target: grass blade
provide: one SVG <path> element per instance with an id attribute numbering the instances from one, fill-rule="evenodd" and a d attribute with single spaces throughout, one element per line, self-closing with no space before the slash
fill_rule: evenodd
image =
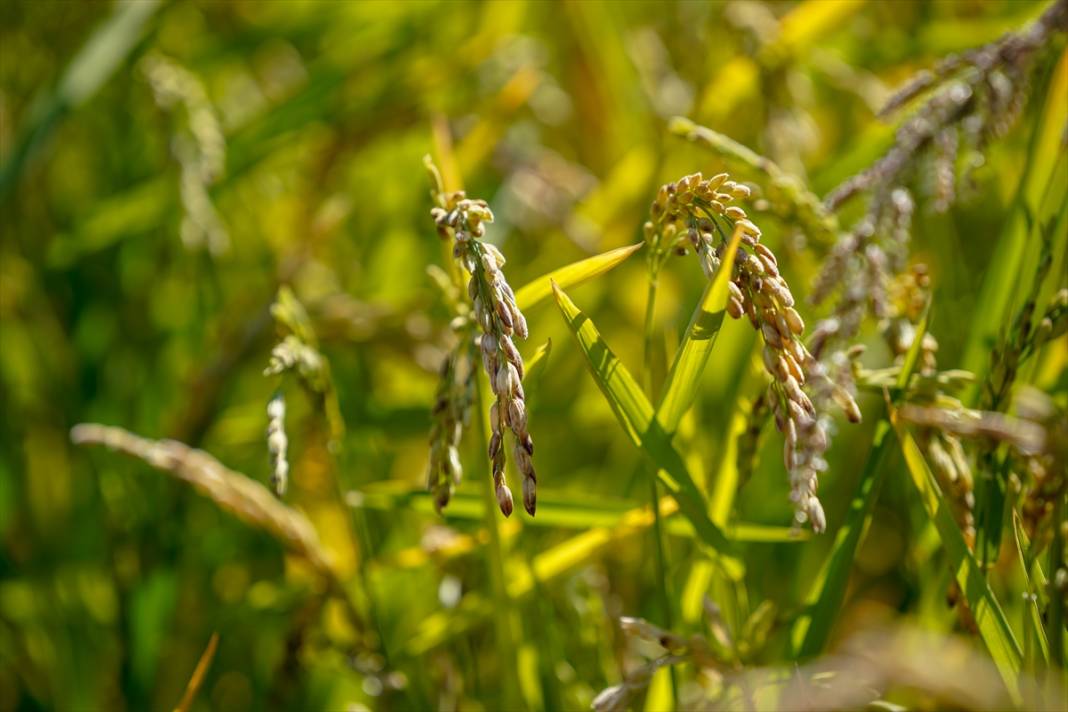
<path id="1" fill-rule="evenodd" d="M 517 306 L 524 311 L 536 305 L 553 293 L 552 283 L 554 282 L 562 288 L 568 288 L 605 273 L 617 266 L 642 247 L 643 243 L 636 244 L 611 250 L 560 268 L 537 278 L 516 290 L 515 297 Z"/>
<path id="2" fill-rule="evenodd" d="M 850 504 L 844 523 L 837 533 L 830 555 L 815 582 L 807 602 L 809 611 L 798 620 L 792 632 L 792 641 L 796 657 L 809 658 L 820 654 L 828 642 L 833 625 L 839 616 L 857 550 L 870 524 L 874 505 L 885 477 L 885 461 L 889 446 L 890 423 L 885 416 L 877 424 L 870 454 L 860 478 L 857 492 Z M 919 357 L 923 339 L 927 329 L 930 307 L 929 303 L 919 323 L 898 377 L 895 398 L 902 398 Z"/>
<path id="3" fill-rule="evenodd" d="M 673 434 L 683 416 L 693 403 L 697 390 L 698 382 L 710 355 L 724 318 L 729 292 L 728 288 L 738 247 L 742 234 L 741 228 L 736 228 L 714 279 L 707 286 L 693 315 L 682 343 L 676 353 L 657 412 L 657 419 L 666 432 Z"/>
<path id="4" fill-rule="evenodd" d="M 21 129 L 14 147 L 0 169 L 0 197 L 5 197 L 14 187 L 25 165 L 58 127 L 62 119 L 73 109 L 81 105 L 95 93 L 131 54 L 145 33 L 150 20 L 162 5 L 161 0 L 145 0 L 141 2 L 119 3 L 108 20 L 95 31 L 88 41 L 69 63 L 54 92 L 35 103 L 26 123 Z"/>
<path id="5" fill-rule="evenodd" d="M 720 552 L 728 552 L 731 548 L 724 534 L 709 518 L 705 499 L 690 476 L 681 457 L 672 445 L 670 436 L 654 417 L 652 407 L 632 375 L 611 351 L 590 319 L 573 303 L 559 286 L 554 284 L 556 299 L 565 321 L 577 340 L 593 376 L 627 435 L 635 445 L 641 448 L 657 469 L 657 475 L 670 494 L 675 497 L 683 514 L 692 524 L 700 540 Z"/>
<path id="6" fill-rule="evenodd" d="M 536 387 L 545 371 L 552 348 L 552 341 L 549 339 L 537 349 L 533 355 L 524 361 L 524 372 L 523 381 L 529 397 L 532 387 Z"/>
<path id="7" fill-rule="evenodd" d="M 199 690 L 202 685 L 208 669 L 216 653 L 219 637 L 217 632 L 212 635 L 206 648 L 199 659 L 182 697 L 174 712 L 188 712 Z"/>
<path id="8" fill-rule="evenodd" d="M 874 505 L 885 477 L 885 461 L 889 446 L 890 423 L 882 419 L 877 425 L 871 452 L 863 470 L 857 492 L 851 502 L 844 522 L 838 531 L 830 555 L 813 585 L 808 601 L 809 612 L 797 620 L 792 635 L 795 657 L 805 659 L 816 656 L 825 648 L 835 621 L 839 617 L 856 552 L 870 524 Z"/>
<path id="9" fill-rule="evenodd" d="M 1025 605 L 1026 611 L 1024 616 L 1025 652 L 1029 652 L 1033 647 L 1027 642 L 1032 640 L 1041 657 L 1042 663 L 1049 665 L 1049 644 L 1043 626 L 1043 622 L 1038 600 L 1038 581 L 1033 581 L 1030 568 L 1028 564 L 1025 544 L 1026 536 L 1022 530 L 1019 515 L 1015 510 L 1012 517 L 1014 538 L 1018 554 L 1018 560 L 1028 589 L 1025 593 Z M 1039 566 L 1036 560 L 1035 567 Z"/>
<path id="10" fill-rule="evenodd" d="M 540 528 L 544 527 L 582 529 L 594 526 L 612 527 L 621 523 L 627 515 L 640 505 L 631 501 L 584 498 L 572 492 L 551 491 L 539 492 L 538 517 L 522 522 L 524 527 Z M 382 482 L 348 493 L 348 502 L 353 507 L 386 512 L 404 509 L 431 515 L 436 513 L 431 494 L 423 487 L 417 487 L 401 482 Z M 809 536 L 808 532 L 795 530 L 791 527 L 739 522 L 724 527 L 723 531 L 730 541 L 765 543 L 787 543 L 805 541 Z M 477 521 L 483 517 L 484 508 L 480 495 L 468 492 L 456 492 L 445 513 L 446 521 Z M 688 538 L 695 538 L 694 528 L 686 521 L 674 517 L 666 520 L 666 531 L 673 535 Z M 675 513 L 677 506 L 668 497 L 660 510 Z M 512 533 L 501 529 L 504 536 Z"/>
<path id="11" fill-rule="evenodd" d="M 889 414 L 909 472 L 929 517 L 935 525 L 951 568 L 972 612 L 980 634 L 1011 696 L 1018 705 L 1021 699 L 1019 681 L 1022 665 L 1022 652 L 1002 609 L 990 588 L 982 571 L 968 547 L 948 505 L 943 496 L 917 444 L 898 417 L 895 409 Z"/>
<path id="12" fill-rule="evenodd" d="M 1037 241 L 1028 240 L 1031 230 L 1043 221 L 1038 220 L 1043 202 L 1058 207 L 1063 203 L 1063 195 L 1043 201 L 1048 185 L 1052 186 L 1057 179 L 1056 163 L 1062 152 L 1061 143 L 1064 125 L 1068 118 L 1068 49 L 1062 55 L 1049 84 L 1045 108 L 1038 116 L 1025 167 L 1011 213 L 1007 219 L 991 260 L 975 307 L 962 367 L 976 374 L 977 380 L 962 399 L 967 405 L 974 405 L 979 394 L 979 388 L 990 365 L 990 351 L 1003 324 L 1009 316 L 1013 295 L 1019 292 L 1022 265 L 1029 247 L 1037 247 Z"/>

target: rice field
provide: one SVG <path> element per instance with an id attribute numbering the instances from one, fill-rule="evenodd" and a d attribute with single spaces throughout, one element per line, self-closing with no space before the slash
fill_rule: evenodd
<path id="1" fill-rule="evenodd" d="M 187 1 L 75 2 L 14 0 L 0 10 L 0 710 L 717 710 L 1063 710 L 1068 703 L 1068 40 L 1068 0 L 699 2 Z"/>

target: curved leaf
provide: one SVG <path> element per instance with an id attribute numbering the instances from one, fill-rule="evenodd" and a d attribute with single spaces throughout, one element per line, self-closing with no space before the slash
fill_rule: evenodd
<path id="1" fill-rule="evenodd" d="M 1009 623 L 984 574 L 968 547 L 947 503 L 917 444 L 898 417 L 896 410 L 891 409 L 890 416 L 912 481 L 920 495 L 926 512 L 936 528 L 952 572 L 962 591 L 974 618 L 980 634 L 1011 696 L 1018 705 L 1021 699 L 1019 682 L 1022 665 L 1022 652 Z"/>
<path id="2" fill-rule="evenodd" d="M 859 481 L 857 492 L 852 500 L 844 522 L 836 534 L 831 553 L 816 580 L 807 601 L 809 612 L 799 618 L 792 632 L 795 655 L 804 659 L 821 654 L 829 639 L 834 623 L 839 617 L 856 552 L 870 524 L 875 501 L 879 494 L 885 474 L 884 462 L 889 450 L 890 423 L 884 416 L 877 425 L 870 453 Z M 930 307 L 929 302 L 915 330 L 912 344 L 898 374 L 894 398 L 902 398 L 917 363 L 927 329 Z"/>
<path id="3" fill-rule="evenodd" d="M 635 244 L 611 250 L 560 268 L 537 278 L 515 291 L 516 305 L 524 311 L 538 304 L 552 293 L 552 283 L 554 282 L 564 288 L 573 286 L 609 271 L 624 261 L 632 254 L 642 247 L 644 243 Z"/>
<path id="4" fill-rule="evenodd" d="M 652 407 L 634 378 L 609 348 L 590 319 L 578 309 L 559 286 L 554 283 L 553 287 L 558 305 L 569 328 L 575 336 L 587 361 L 590 371 L 620 423 L 633 443 L 643 450 L 657 470 L 657 475 L 668 491 L 678 502 L 681 512 L 692 524 L 700 540 L 720 552 L 729 552 L 731 547 L 724 534 L 709 518 L 705 499 L 690 476 L 682 458 L 672 445 L 670 435 L 654 416 Z"/>
<path id="5" fill-rule="evenodd" d="M 716 275 L 706 288 L 699 304 L 694 312 L 684 338 L 676 353 L 657 412 L 657 418 L 667 433 L 674 433 L 682 417 L 692 404 L 696 394 L 698 382 L 713 348 L 724 318 L 729 294 L 729 284 L 735 258 L 742 235 L 741 229 L 736 227 Z"/>

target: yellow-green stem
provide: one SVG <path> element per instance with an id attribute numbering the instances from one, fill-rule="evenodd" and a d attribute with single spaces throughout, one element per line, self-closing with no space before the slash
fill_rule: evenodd
<path id="1" fill-rule="evenodd" d="M 494 603 L 494 616 L 501 677 L 504 682 L 504 709 L 519 709 L 520 697 L 516 673 L 518 669 L 517 650 L 513 635 L 513 612 L 507 589 L 504 567 L 504 557 L 497 517 L 498 505 L 491 482 L 478 484 L 483 501 L 485 526 L 488 534 L 487 561 Z M 487 454 L 490 427 L 484 400 L 485 387 L 488 383 L 484 374 L 480 374 L 475 383 L 474 409 L 478 416 L 476 442 L 480 454 L 478 458 L 479 467 L 477 471 L 488 474 L 491 466 Z"/>
<path id="2" fill-rule="evenodd" d="M 653 537 L 655 541 L 657 574 L 665 627 L 671 629 L 673 625 L 672 605 L 667 574 L 667 565 L 660 511 L 658 485 L 655 473 L 650 473 L 650 500 L 654 515 Z M 642 383 L 649 398 L 653 401 L 652 346 L 655 302 L 658 285 L 658 278 L 654 267 L 650 272 L 644 324 Z M 669 667 L 673 699 L 678 702 L 678 685 L 675 667 Z"/>

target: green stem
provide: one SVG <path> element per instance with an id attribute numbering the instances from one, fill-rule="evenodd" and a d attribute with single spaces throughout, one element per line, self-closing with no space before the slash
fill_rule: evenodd
<path id="1" fill-rule="evenodd" d="M 512 603 L 508 595 L 504 566 L 504 557 L 497 517 L 498 505 L 490 482 L 478 487 L 482 494 L 485 526 L 488 534 L 488 566 L 492 593 L 497 643 L 504 694 L 504 709 L 520 709 L 520 698 L 516 673 L 518 669 L 517 650 L 514 642 L 512 622 Z M 480 455 L 477 460 L 481 471 L 489 473 L 490 464 L 487 458 L 489 423 L 484 405 L 484 374 L 475 379 L 475 390 L 474 407 L 477 414 L 476 441 Z M 472 354 L 472 364 L 478 364 L 478 354 Z"/>
<path id="2" fill-rule="evenodd" d="M 655 272 L 651 272 L 648 285 L 643 337 L 643 359 L 642 382 L 647 395 L 652 399 L 653 395 L 652 356 L 652 346 L 655 303 L 658 286 L 658 277 Z"/>
<path id="3" fill-rule="evenodd" d="M 656 565 L 664 624 L 667 629 L 671 629 L 673 625 L 672 605 L 667 574 L 667 563 L 664 542 L 664 536 L 660 512 L 658 485 L 655 473 L 650 473 L 650 500 L 654 515 L 653 535 L 656 552 Z M 655 304 L 658 282 L 657 269 L 651 262 L 644 323 L 642 382 L 648 396 L 653 400 L 652 346 Z M 673 700 L 678 701 L 678 684 L 675 666 L 669 666 Z"/>

